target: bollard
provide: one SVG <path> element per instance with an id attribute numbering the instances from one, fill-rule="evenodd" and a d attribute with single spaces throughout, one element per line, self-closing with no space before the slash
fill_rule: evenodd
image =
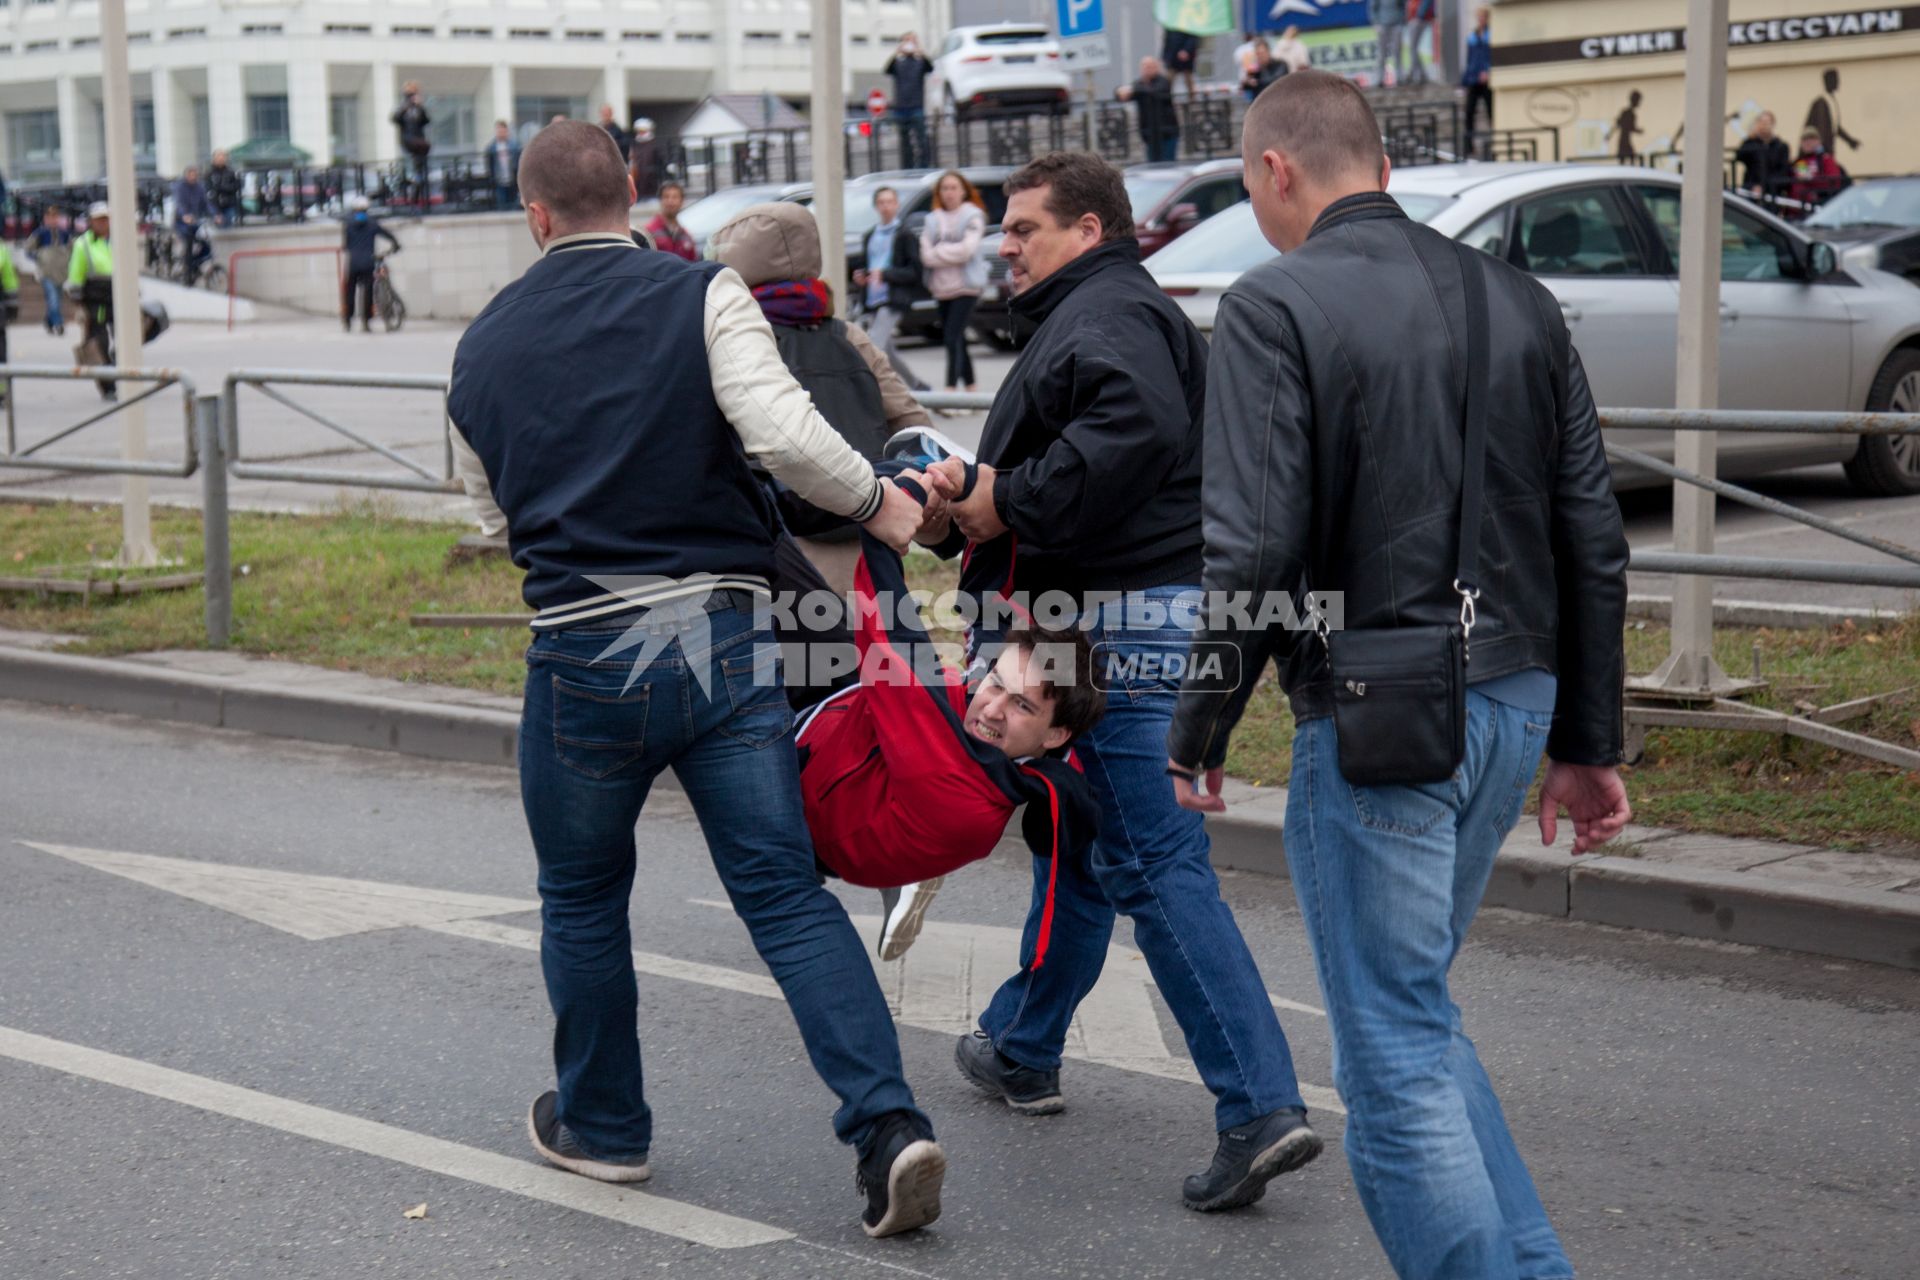
<path id="1" fill-rule="evenodd" d="M 194 424 L 202 483 L 204 554 L 205 624 L 209 648 L 226 648 L 230 637 L 232 614 L 232 585 L 227 464 L 221 421 L 221 398 L 216 395 L 202 395 L 194 401 Z"/>

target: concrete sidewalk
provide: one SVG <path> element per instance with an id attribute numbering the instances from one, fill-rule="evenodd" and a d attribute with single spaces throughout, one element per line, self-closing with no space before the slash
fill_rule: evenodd
<path id="1" fill-rule="evenodd" d="M 1516 830 L 1498 860 L 1486 904 L 1576 920 L 1799 951 L 1920 970 L 1920 860 L 1634 826 L 1602 856 L 1570 857 L 1570 824 L 1562 823 L 1562 845 L 1545 850 L 1530 818 Z M 520 700 L 450 687 L 411 683 L 226 652 L 164 651 L 105 659 L 62 654 L 65 637 L 0 630 L 0 698 L 62 705 L 445 760 L 514 766 Z M 1208 821 L 1217 867 L 1286 875 L 1282 836 L 1286 790 L 1229 784 L 1229 814 Z"/>

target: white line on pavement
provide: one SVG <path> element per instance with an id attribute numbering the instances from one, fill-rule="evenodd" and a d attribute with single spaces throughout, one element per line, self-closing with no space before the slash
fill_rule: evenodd
<path id="1" fill-rule="evenodd" d="M 731 1249 L 793 1240 L 791 1231 L 586 1178 L 541 1165 L 76 1044 L 0 1026 L 0 1055 L 438 1174 L 714 1248 Z"/>

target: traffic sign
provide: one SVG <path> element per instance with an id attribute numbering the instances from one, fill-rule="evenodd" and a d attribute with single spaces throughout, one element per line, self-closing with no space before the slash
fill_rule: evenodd
<path id="1" fill-rule="evenodd" d="M 1065 40 L 1099 34 L 1104 31 L 1103 0 L 1056 0 L 1059 34 Z"/>
<path id="2" fill-rule="evenodd" d="M 877 118 L 886 115 L 888 110 L 888 100 L 884 91 L 876 87 L 870 91 L 867 97 L 866 104 L 869 114 Z"/>
<path id="3" fill-rule="evenodd" d="M 1110 65 L 1111 59 L 1107 35 L 1103 33 L 1061 40 L 1063 70 L 1070 72 L 1089 72 Z"/>

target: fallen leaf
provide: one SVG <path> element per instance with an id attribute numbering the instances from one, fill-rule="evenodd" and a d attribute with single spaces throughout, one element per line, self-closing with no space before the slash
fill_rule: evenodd
<path id="1" fill-rule="evenodd" d="M 1881 637 L 1875 633 L 1867 633 L 1864 638 L 1868 644 L 1876 645 L 1881 642 Z"/>
<path id="2" fill-rule="evenodd" d="M 15 563 L 24 561 L 25 557 L 25 551 L 16 551 L 12 558 Z"/>
<path id="3" fill-rule="evenodd" d="M 403 1211 L 403 1218 L 411 1220 L 418 1220 L 428 1218 L 428 1206 L 425 1202 Z"/>

